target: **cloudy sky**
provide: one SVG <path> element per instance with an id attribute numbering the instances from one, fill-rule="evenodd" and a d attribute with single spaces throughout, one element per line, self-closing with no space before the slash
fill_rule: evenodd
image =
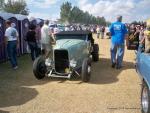
<path id="1" fill-rule="evenodd" d="M 26 0 L 28 5 L 28 7 L 30 10 L 30 17 L 39 17 L 45 19 L 54 19 L 59 18 L 60 12 L 60 7 L 63 2 L 68 1 L 72 3 L 72 5 L 78 6 L 79 8 L 92 14 L 96 16 L 103 16 L 109 21 L 114 21 L 117 14 L 118 15 L 123 15 L 123 18 L 124 22 L 130 22 L 134 20 L 144 20 L 148 18 L 150 18 L 150 0 Z"/>

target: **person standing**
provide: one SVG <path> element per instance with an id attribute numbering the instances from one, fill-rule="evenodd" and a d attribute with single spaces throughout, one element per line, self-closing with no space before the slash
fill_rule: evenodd
<path id="1" fill-rule="evenodd" d="M 7 48 L 8 56 L 10 60 L 10 62 L 12 66 L 13 69 L 17 69 L 18 68 L 17 57 L 17 49 L 19 46 L 19 35 L 17 31 L 14 27 L 11 26 L 11 21 L 7 20 L 6 23 L 5 39 L 5 41 Z"/>
<path id="2" fill-rule="evenodd" d="M 138 46 L 139 46 L 139 34 L 140 34 L 140 30 L 139 27 L 136 27 L 134 24 L 132 24 L 129 29 L 128 34 L 129 36 L 128 36 L 128 40 L 127 40 L 127 47 L 128 49 L 131 48 L 131 49 L 135 49 L 138 50 Z M 133 47 L 135 48 L 132 48 L 132 46 L 131 45 L 134 45 Z M 136 45 L 136 46 L 135 45 Z M 135 46 L 135 47 L 134 46 Z"/>
<path id="3" fill-rule="evenodd" d="M 140 28 L 139 41 L 141 41 L 143 39 L 144 35 L 144 27 L 142 25 Z"/>
<path id="4" fill-rule="evenodd" d="M 144 30 L 145 43 L 145 51 L 146 53 L 150 53 L 150 25 L 147 25 L 147 27 L 145 31 Z"/>
<path id="5" fill-rule="evenodd" d="M 38 56 L 41 55 L 41 29 L 42 25 L 39 24 L 41 23 L 38 23 L 35 30 L 36 34 L 36 38 L 38 50 Z"/>
<path id="6" fill-rule="evenodd" d="M 105 27 L 103 25 L 101 28 L 101 39 L 104 39 L 105 29 Z"/>
<path id="7" fill-rule="evenodd" d="M 26 39 L 28 43 L 28 45 L 30 49 L 31 53 L 31 58 L 33 62 L 38 56 L 38 48 L 36 40 L 36 31 L 35 33 L 36 26 L 32 24 L 29 26 L 29 30 L 26 35 Z"/>
<path id="8" fill-rule="evenodd" d="M 117 21 L 111 24 L 110 28 L 109 28 L 111 36 L 111 56 L 112 68 L 120 69 L 122 67 L 122 63 L 124 55 L 124 51 L 125 45 L 124 46 L 125 38 L 127 33 L 127 29 L 125 25 L 125 24 L 122 23 L 122 16 L 118 16 L 117 19 Z"/>
<path id="9" fill-rule="evenodd" d="M 46 60 L 45 59 L 45 64 L 48 65 L 49 65 L 50 61 L 51 63 L 52 55 L 52 39 L 49 27 L 48 24 L 49 26 L 49 22 L 50 21 L 46 20 L 45 19 L 43 27 L 41 29 L 41 50 L 44 51 L 44 55 Z"/>
<path id="10" fill-rule="evenodd" d="M 99 39 L 100 33 L 100 27 L 98 25 L 96 30 L 97 34 L 97 38 Z"/>

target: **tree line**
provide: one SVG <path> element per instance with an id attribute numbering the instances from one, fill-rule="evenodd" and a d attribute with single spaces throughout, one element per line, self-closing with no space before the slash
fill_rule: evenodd
<path id="1" fill-rule="evenodd" d="M 74 23 L 89 24 L 93 24 L 106 25 L 110 23 L 106 22 L 105 18 L 103 17 L 96 17 L 88 13 L 87 11 L 85 12 L 82 10 L 78 8 L 80 7 L 74 6 L 74 8 L 70 2 L 64 2 L 61 6 L 60 19 L 64 24 L 64 22 L 67 23 Z"/>
<path id="2" fill-rule="evenodd" d="M 29 15 L 29 9 L 27 7 L 26 1 L 24 0 L 7 0 L 7 2 L 4 1 L 6 0 L 0 0 L 0 11 L 11 13 L 16 14 Z"/>

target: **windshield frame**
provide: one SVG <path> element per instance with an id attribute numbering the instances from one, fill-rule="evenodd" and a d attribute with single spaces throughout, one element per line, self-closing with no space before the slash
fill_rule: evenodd
<path id="1" fill-rule="evenodd" d="M 86 34 L 82 35 L 84 34 L 78 35 L 74 34 L 76 35 L 73 34 L 71 35 L 55 35 L 56 42 L 58 40 L 68 39 L 72 39 L 83 40 L 87 40 L 88 39 L 88 35 L 84 35 Z"/>

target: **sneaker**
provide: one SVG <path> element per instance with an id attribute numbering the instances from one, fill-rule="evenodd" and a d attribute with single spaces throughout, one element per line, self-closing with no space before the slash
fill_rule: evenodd
<path id="1" fill-rule="evenodd" d="M 110 67 L 115 68 L 116 64 L 117 63 L 112 63 L 112 66 Z"/>
<path id="2" fill-rule="evenodd" d="M 18 69 L 18 66 L 16 66 L 12 68 L 15 70 Z"/>

